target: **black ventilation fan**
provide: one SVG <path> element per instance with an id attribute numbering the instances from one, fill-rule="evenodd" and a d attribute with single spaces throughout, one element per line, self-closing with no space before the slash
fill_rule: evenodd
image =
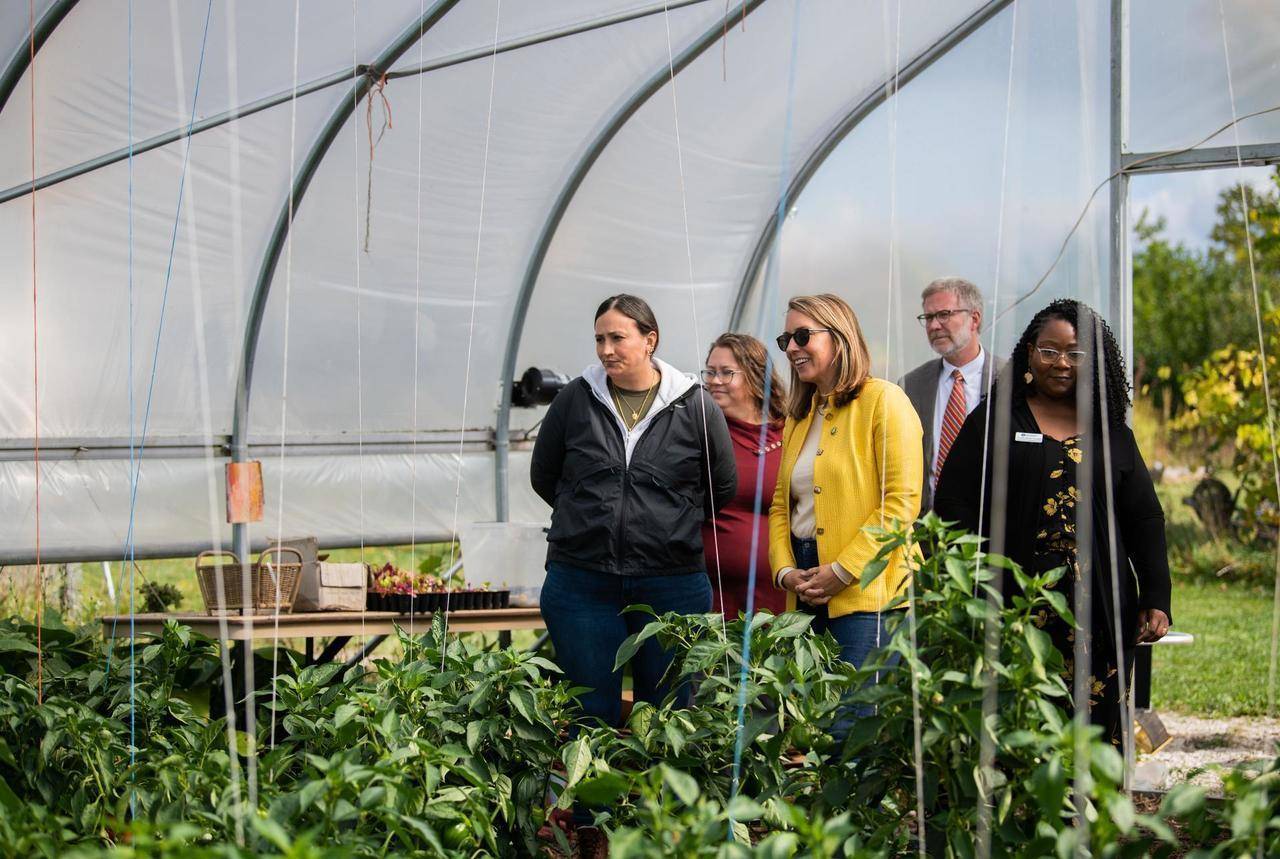
<path id="1" fill-rule="evenodd" d="M 569 377 L 551 370 L 531 367 L 517 381 L 513 382 L 512 405 L 519 407 L 532 407 L 549 404 L 570 381 Z"/>

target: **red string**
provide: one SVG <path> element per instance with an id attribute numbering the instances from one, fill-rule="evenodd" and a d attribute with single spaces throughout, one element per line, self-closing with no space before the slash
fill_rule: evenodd
<path id="1" fill-rule="evenodd" d="M 367 170 L 366 205 L 365 225 L 363 249 L 366 254 L 369 250 L 371 219 L 373 167 L 374 153 L 387 129 L 392 127 L 391 106 L 385 94 L 385 87 L 388 81 L 386 72 L 383 72 L 373 85 L 366 101 L 366 120 L 369 150 L 369 162 Z M 383 105 L 383 122 L 376 139 L 373 130 L 373 98 L 375 94 L 380 97 Z"/>
<path id="2" fill-rule="evenodd" d="M 35 498 L 35 561 L 37 581 L 37 590 L 35 618 L 37 635 L 37 702 L 42 703 L 43 658 L 42 635 L 43 613 L 43 577 L 41 563 L 40 518 L 40 467 L 39 444 L 40 424 L 39 413 L 38 330 L 37 279 L 36 274 L 37 252 L 36 223 L 36 132 L 35 125 L 36 103 L 36 60 L 34 0 L 29 0 L 30 121 L 31 171 L 32 175 L 31 206 L 32 263 L 33 381 L 34 440 Z"/>

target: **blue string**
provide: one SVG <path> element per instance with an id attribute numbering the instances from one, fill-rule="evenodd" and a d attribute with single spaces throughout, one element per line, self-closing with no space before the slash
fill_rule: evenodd
<path id="1" fill-rule="evenodd" d="M 784 219 L 788 206 L 787 193 L 788 177 L 787 162 L 791 138 L 798 49 L 800 0 L 795 0 L 793 8 L 792 40 L 782 147 L 780 162 L 778 203 L 774 237 L 759 307 L 757 330 L 762 330 L 767 313 L 777 293 L 777 270 Z M 745 743 L 745 719 L 751 648 L 751 634 L 754 611 L 754 598 L 758 572 L 757 563 L 760 529 L 757 525 L 752 532 L 738 697 L 736 734 L 730 798 L 737 797 L 740 787 L 741 764 Z M 766 347 L 763 395 L 763 413 L 759 439 L 760 451 L 766 450 L 770 419 L 769 408 L 773 370 L 772 356 Z M 753 522 L 758 523 L 762 512 L 766 456 L 761 455 L 757 463 Z M 728 840 L 734 840 L 733 826 L 734 820 L 731 814 Z"/>
<path id="2" fill-rule="evenodd" d="M 213 0 L 208 0 L 179 182 L 178 193 L 154 347 L 141 433 L 134 444 L 135 405 L 133 381 L 133 244 L 133 6 L 130 0 L 128 14 L 128 119 L 129 129 L 128 212 L 129 370 L 128 391 L 130 415 L 130 475 L 131 487 L 129 517 L 124 560 L 129 564 L 130 678 L 130 761 L 132 770 L 136 762 L 136 709 L 135 542 L 136 506 L 140 472 L 151 408 L 174 259 L 189 160 L 192 130 L 194 125 L 205 57 Z M 136 795 L 130 794 L 131 813 L 136 817 Z M 110 649 L 108 655 L 108 677 L 110 670 Z M 115 624 L 113 620 L 112 641 L 115 636 Z"/>

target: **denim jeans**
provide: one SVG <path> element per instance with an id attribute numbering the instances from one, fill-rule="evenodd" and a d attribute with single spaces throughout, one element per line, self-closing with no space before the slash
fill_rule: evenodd
<path id="1" fill-rule="evenodd" d="M 711 611 L 712 592 L 706 572 L 648 577 L 626 577 L 580 569 L 557 562 L 549 562 L 540 600 L 541 613 L 556 650 L 556 661 L 572 685 L 588 688 L 579 698 L 584 713 L 617 727 L 621 720 L 622 674 L 613 669 L 618 649 L 627 637 L 642 630 L 652 618 L 641 612 L 622 613 L 627 605 L 644 603 L 658 613 L 675 612 L 686 615 Z M 673 658 L 654 638 L 647 639 L 631 660 L 634 700 L 658 703 L 670 688 L 661 682 Z M 681 689 L 676 703 L 687 707 L 689 689 Z"/>
<path id="2" fill-rule="evenodd" d="M 839 645 L 842 660 L 860 668 L 872 650 L 887 644 L 890 638 L 887 622 L 892 615 L 881 612 L 856 612 L 833 618 L 829 616 L 826 605 L 814 607 L 800 602 L 797 607 L 815 616 L 812 627 L 815 633 L 829 632 Z M 874 708 L 866 704 L 855 704 L 842 709 L 841 714 L 833 725 L 832 734 L 838 740 L 843 740 L 852 726 L 853 719 L 874 715 Z M 804 569 L 820 565 L 816 540 L 792 537 L 792 546 L 797 568 Z M 856 582 L 849 587 L 858 587 Z M 856 575 L 859 571 L 848 571 Z"/>

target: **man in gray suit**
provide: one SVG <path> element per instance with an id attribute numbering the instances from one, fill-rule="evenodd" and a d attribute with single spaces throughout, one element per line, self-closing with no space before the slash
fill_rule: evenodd
<path id="1" fill-rule="evenodd" d="M 993 377 L 1003 369 L 1005 361 L 998 358 L 990 359 L 980 343 L 983 298 L 973 282 L 957 277 L 934 279 L 922 292 L 923 312 L 917 318 L 923 326 L 931 347 L 941 357 L 926 362 L 905 375 L 900 383 L 919 415 L 924 431 L 923 439 L 926 474 L 922 497 L 922 511 L 931 510 L 934 487 L 946 456 L 965 418 L 989 392 Z"/>

